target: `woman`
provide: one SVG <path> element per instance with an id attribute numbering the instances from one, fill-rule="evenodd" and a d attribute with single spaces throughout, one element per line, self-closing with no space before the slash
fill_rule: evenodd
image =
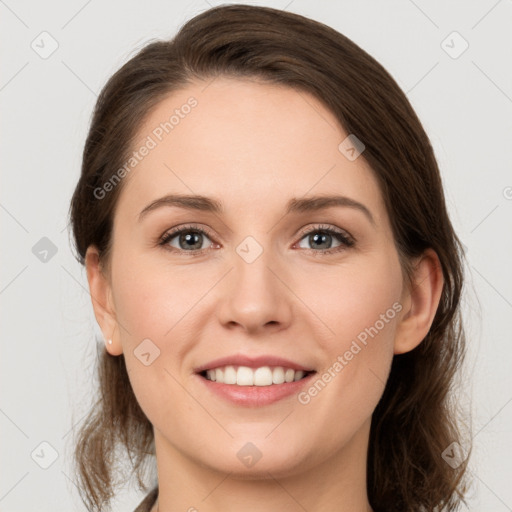
<path id="1" fill-rule="evenodd" d="M 145 491 L 144 471 L 156 455 L 157 482 L 137 511 L 203 510 L 208 511 L 247 510 L 369 511 L 456 510 L 464 498 L 468 443 L 460 434 L 456 408 L 448 392 L 466 351 L 459 307 L 463 280 L 462 249 L 447 214 L 439 170 L 429 141 L 407 98 L 380 64 L 344 36 L 329 27 L 295 14 L 264 7 L 230 5 L 213 8 L 188 21 L 173 40 L 150 43 L 111 77 L 99 97 L 84 150 L 82 171 L 70 209 L 78 260 L 86 267 L 95 316 L 106 340 L 99 367 L 100 398 L 79 433 L 75 454 L 83 499 L 90 510 L 106 510 L 115 490 L 119 471 L 131 466 Z M 119 446 L 128 452 L 130 465 L 119 454 Z"/>

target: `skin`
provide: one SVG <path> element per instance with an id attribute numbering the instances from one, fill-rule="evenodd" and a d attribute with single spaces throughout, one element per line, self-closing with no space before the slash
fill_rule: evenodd
<path id="1" fill-rule="evenodd" d="M 136 147 L 192 95 L 199 104 L 126 176 L 114 219 L 110 273 L 102 273 L 95 246 L 87 250 L 86 265 L 95 315 L 113 357 L 123 353 L 136 398 L 154 427 L 159 485 L 159 511 L 197 510 L 208 512 L 243 509 L 250 512 L 274 510 L 343 511 L 370 511 L 366 486 L 366 461 L 371 416 L 384 390 L 393 355 L 413 350 L 427 334 L 439 302 L 443 281 L 437 256 L 431 249 L 418 259 L 412 288 L 404 281 L 385 205 L 373 172 L 362 157 L 350 162 L 337 148 L 347 134 L 330 111 L 314 96 L 281 86 L 221 77 L 210 83 L 196 82 L 167 97 L 152 111 L 139 130 Z M 219 357 L 236 353 L 278 355 L 316 369 L 319 376 L 347 351 L 358 334 L 374 324 L 396 302 L 403 307 L 308 404 L 302 405 L 295 395 L 264 407 L 239 407 L 210 394 L 193 369 Z M 367 206 L 376 224 L 355 208 L 333 207 L 321 211 L 284 214 L 288 199 L 335 193 L 349 197 Z M 139 213 L 154 200 L 169 193 L 206 195 L 223 202 L 223 214 L 169 207 L 157 208 L 138 222 Z M 177 235 L 165 249 L 157 241 L 173 227 L 190 223 L 209 229 L 213 236 L 204 235 L 202 255 L 191 257 Z M 344 247 L 334 236 L 318 248 L 306 233 L 321 224 L 344 231 L 357 241 L 353 247 Z M 134 355 L 134 350 L 147 337 L 160 349 L 160 355 L 147 367 Z M 263 253 L 250 264 L 235 249 L 249 235 L 261 245 Z M 242 464 L 236 454 L 249 441 L 263 454 L 251 468 Z M 329 242 L 342 250 L 327 254 Z"/>

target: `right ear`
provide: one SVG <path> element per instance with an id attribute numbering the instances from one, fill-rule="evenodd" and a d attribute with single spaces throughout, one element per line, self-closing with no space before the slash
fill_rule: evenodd
<path id="1" fill-rule="evenodd" d="M 123 353 L 121 342 L 118 335 L 119 331 L 116 318 L 115 307 L 112 298 L 112 291 L 110 281 L 103 271 L 100 264 L 99 252 L 96 246 L 92 245 L 87 248 L 85 259 L 85 264 L 93 308 L 96 320 L 103 334 L 107 351 L 112 355 L 119 355 Z M 108 344 L 107 340 L 112 340 L 112 344 Z"/>

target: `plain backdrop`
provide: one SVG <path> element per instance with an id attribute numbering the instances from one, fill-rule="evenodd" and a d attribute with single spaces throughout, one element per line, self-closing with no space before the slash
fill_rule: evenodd
<path id="1" fill-rule="evenodd" d="M 0 193 L 0 215 L 2 243 L 0 271 L 1 330 L 0 412 L 1 452 L 0 477 L 0 511 L 7 512 L 86 510 L 79 500 L 70 461 L 73 427 L 79 426 L 85 412 L 84 401 L 90 398 L 93 382 L 96 338 L 102 339 L 93 315 L 85 273 L 71 254 L 68 221 L 69 202 L 80 172 L 81 155 L 93 106 L 101 87 L 116 70 L 150 39 L 169 39 L 187 19 L 221 2 L 200 0 L 138 2 L 134 0 L 101 2 L 97 0 L 47 1 L 0 0 L 1 71 L 0 80 L 2 178 Z M 285 9 L 319 20 L 342 32 L 381 62 L 406 92 L 433 143 L 440 164 L 449 211 L 456 230 L 468 250 L 464 306 L 469 340 L 467 379 L 460 391 L 460 402 L 472 401 L 474 453 L 470 465 L 473 476 L 469 511 L 503 512 L 512 510 L 512 371 L 512 342 L 510 331 L 512 312 L 512 59 L 512 4 L 511 0 L 453 1 L 400 0 L 386 1 L 275 0 L 250 3 Z M 131 511 L 143 496 L 128 484 L 113 509 Z"/>

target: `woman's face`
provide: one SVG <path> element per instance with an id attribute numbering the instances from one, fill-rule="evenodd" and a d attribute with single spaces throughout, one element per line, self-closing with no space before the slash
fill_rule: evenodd
<path id="1" fill-rule="evenodd" d="M 333 114 L 311 95 L 285 87 L 219 77 L 209 84 L 197 82 L 163 100 L 142 125 L 134 149 L 138 154 L 129 166 L 115 213 L 110 281 L 111 304 L 118 323 L 111 352 L 124 353 L 132 387 L 144 412 L 154 426 L 157 451 L 180 454 L 188 459 L 223 472 L 294 474 L 338 456 L 359 438 L 359 450 L 365 449 L 372 413 L 382 394 L 393 357 L 395 336 L 405 293 L 400 265 L 383 199 L 371 169 L 347 140 Z M 286 368 L 301 368 L 316 371 L 300 382 L 256 386 L 214 383 L 195 371 L 200 368 L 217 369 L 227 378 L 248 378 L 286 380 Z M 187 204 L 161 200 L 166 196 L 204 196 Z M 321 199 L 330 196 L 349 198 L 322 205 Z M 173 228 L 184 228 L 184 232 L 161 241 Z M 253 373 L 237 366 L 270 367 Z M 236 356 L 246 356 L 247 360 L 229 360 Z"/>

